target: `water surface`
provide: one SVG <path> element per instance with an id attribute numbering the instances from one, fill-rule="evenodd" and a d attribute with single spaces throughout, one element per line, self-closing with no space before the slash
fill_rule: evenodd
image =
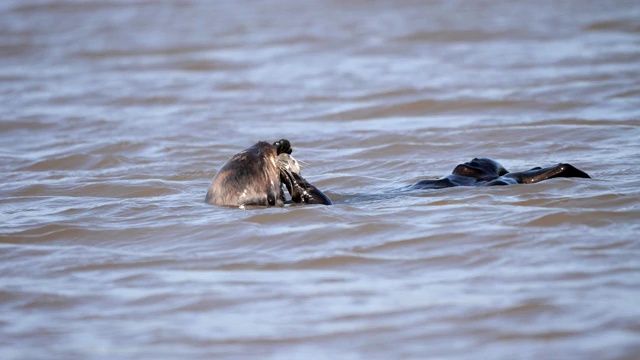
<path id="1" fill-rule="evenodd" d="M 109 1 L 15 0 L 0 4 L 0 168 L 4 180 L 0 184 L 0 344 L 5 359 L 223 358 L 298 359 L 551 358 L 633 359 L 640 354 L 640 204 L 640 4 L 636 1 L 291 1 Z M 283 138 L 291 140 L 295 156 L 306 163 L 302 174 L 331 197 L 336 205 L 238 210 L 203 203 L 209 180 L 229 157 L 259 140 L 274 141 Z M 438 178 L 472 157 L 494 157 L 512 172 L 566 161 L 591 174 L 594 179 L 556 179 L 542 183 L 493 188 L 459 188 L 398 194 L 391 191 L 425 178 Z"/>

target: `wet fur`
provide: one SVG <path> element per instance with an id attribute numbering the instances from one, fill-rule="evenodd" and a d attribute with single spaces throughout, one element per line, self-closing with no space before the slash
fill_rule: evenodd
<path id="1" fill-rule="evenodd" d="M 282 182 L 286 187 L 292 198 L 292 202 L 306 204 L 315 204 L 332 205 L 332 202 L 329 197 L 295 172 L 286 170 L 281 172 L 281 178 Z"/>
<path id="2" fill-rule="evenodd" d="M 276 147 L 266 142 L 262 141 L 235 155 L 225 163 L 214 177 L 204 200 L 211 204 L 233 206 L 256 205 L 269 206 L 282 206 L 284 202 L 284 195 L 280 178 L 280 170 L 278 166 L 278 156 Z"/>
<path id="3" fill-rule="evenodd" d="M 409 190 L 437 189 L 458 186 L 494 186 L 516 184 L 528 184 L 559 177 L 568 177 L 591 178 L 588 174 L 566 163 L 544 168 L 537 167 L 526 171 L 512 173 L 506 170 L 501 164 L 494 160 L 486 158 L 476 158 L 471 161 L 457 166 L 453 171 L 452 174 L 440 179 L 432 180 L 422 180 L 408 187 Z"/>

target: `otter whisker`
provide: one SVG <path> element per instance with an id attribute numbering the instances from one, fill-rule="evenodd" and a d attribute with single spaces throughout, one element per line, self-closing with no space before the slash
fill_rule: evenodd
<path id="1" fill-rule="evenodd" d="M 307 161 L 299 160 L 296 159 L 296 161 L 301 165 L 298 167 L 302 168 L 307 166 L 308 164 L 308 162 Z"/>

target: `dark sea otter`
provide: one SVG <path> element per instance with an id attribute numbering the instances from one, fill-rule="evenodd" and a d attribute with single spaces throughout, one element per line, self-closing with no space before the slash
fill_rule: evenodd
<path id="1" fill-rule="evenodd" d="M 406 190 L 435 189 L 459 186 L 492 186 L 516 184 L 525 184 L 534 183 L 553 178 L 563 177 L 568 178 L 568 177 L 591 178 L 588 174 L 580 170 L 569 164 L 564 163 L 544 168 L 537 167 L 526 171 L 518 172 L 508 172 L 499 162 L 486 158 L 476 158 L 471 161 L 457 166 L 453 170 L 452 174 L 440 179 L 432 180 L 422 180 L 413 185 L 409 186 Z"/>
<path id="2" fill-rule="evenodd" d="M 318 204 L 331 205 L 331 200 L 324 194 L 300 175 L 300 169 L 296 160 L 291 156 L 292 150 L 288 140 L 283 139 L 273 144 L 262 141 L 235 155 L 224 164 L 214 177 L 204 200 L 211 204 L 243 207 L 247 205 L 270 206 L 283 206 L 286 198 L 282 186 L 284 184 L 291 196 L 291 201 L 295 203 Z"/>

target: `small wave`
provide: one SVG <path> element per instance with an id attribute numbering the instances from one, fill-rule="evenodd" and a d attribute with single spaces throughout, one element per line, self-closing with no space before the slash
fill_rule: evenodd
<path id="1" fill-rule="evenodd" d="M 509 32 L 493 32 L 479 31 L 475 28 L 474 30 L 442 31 L 421 31 L 412 33 L 404 36 L 397 37 L 393 40 L 400 42 L 407 42 L 411 43 L 418 42 L 453 43 L 460 42 L 471 42 L 469 43 L 489 41 L 499 39 L 504 39 L 505 36 L 512 38 L 513 33 Z"/>
<path id="2" fill-rule="evenodd" d="M 114 49 L 96 50 L 89 51 L 85 50 L 76 53 L 75 55 L 79 57 L 94 60 L 106 59 L 123 58 L 156 57 L 168 57 L 180 55 L 199 53 L 203 53 L 211 50 L 210 46 L 202 45 L 185 46 L 180 46 L 156 48 L 151 47 L 147 48 Z"/>
<path id="3" fill-rule="evenodd" d="M 640 33 L 640 24 L 638 24 L 637 19 L 620 19 L 616 20 L 608 20 L 604 21 L 594 22 L 586 26 L 584 29 L 588 31 L 625 32 L 634 34 L 636 33 Z"/>
<path id="4" fill-rule="evenodd" d="M 461 98 L 462 99 L 450 100 L 424 99 L 391 104 L 373 105 L 361 106 L 322 116 L 323 120 L 352 120 L 371 119 L 418 116 L 422 117 L 435 114 L 451 114 L 477 112 L 486 112 L 487 110 L 504 111 L 508 109 L 526 109 L 530 110 L 539 109 L 569 109 L 581 106 L 581 104 L 573 102 L 565 102 L 554 104 L 546 104 L 530 100 L 500 100 Z"/>
<path id="5" fill-rule="evenodd" d="M 337 269 L 354 266 L 377 265 L 389 261 L 384 259 L 366 256 L 341 254 L 343 255 L 332 255 L 317 257 L 301 259 L 294 261 L 263 262 L 259 261 L 252 261 L 232 262 L 218 266 L 217 269 L 222 270 L 280 270 L 303 269 Z"/>
<path id="6" fill-rule="evenodd" d="M 579 127 L 615 127 L 619 126 L 628 127 L 640 127 L 640 120 L 635 119 L 623 120 L 599 119 L 571 118 L 551 118 L 542 120 L 522 121 L 510 124 L 486 124 L 478 123 L 477 128 L 524 128 L 522 129 L 531 128 L 541 129 L 546 126 L 556 126 Z"/>
<path id="7" fill-rule="evenodd" d="M 588 226 L 594 228 L 614 225 L 618 221 L 632 221 L 637 218 L 638 212 L 624 212 L 602 211 L 583 211 L 581 212 L 558 212 L 550 214 L 546 214 L 538 217 L 526 223 L 525 226 L 540 227 L 575 226 Z"/>
<path id="8" fill-rule="evenodd" d="M 60 156 L 37 161 L 27 166 L 20 168 L 19 171 L 49 171 L 72 170 L 92 170 L 116 167 L 123 164 L 129 163 L 130 161 L 127 157 L 120 155 L 105 155 L 83 154 L 74 154 L 70 155 Z"/>
<path id="9" fill-rule="evenodd" d="M 4 232 L 0 237 L 0 243 L 13 244 L 28 244 L 39 243 L 64 239 L 70 240 L 77 239 L 83 239 L 92 231 L 80 226 L 72 226 L 64 224 L 51 223 L 51 224 L 33 226 L 25 230 L 18 230 L 14 232 Z"/>
<path id="10" fill-rule="evenodd" d="M 56 124 L 35 119 L 23 119 L 18 121 L 4 120 L 0 120 L 1 132 L 4 133 L 14 131 L 19 131 L 23 130 L 27 131 L 44 130 L 49 130 L 54 128 L 57 126 Z"/>
<path id="11" fill-rule="evenodd" d="M 25 13 L 44 12 L 49 14 L 52 13 L 61 13 L 66 14 L 76 12 L 88 12 L 93 11 L 114 9 L 131 6 L 130 3 L 115 1 L 106 1 L 96 2 L 90 1 L 86 2 L 70 1 L 44 1 L 44 2 L 21 4 L 16 6 L 11 9 L 12 12 Z M 155 4 L 155 2 L 150 0 L 134 0 L 135 6 L 142 6 Z"/>

